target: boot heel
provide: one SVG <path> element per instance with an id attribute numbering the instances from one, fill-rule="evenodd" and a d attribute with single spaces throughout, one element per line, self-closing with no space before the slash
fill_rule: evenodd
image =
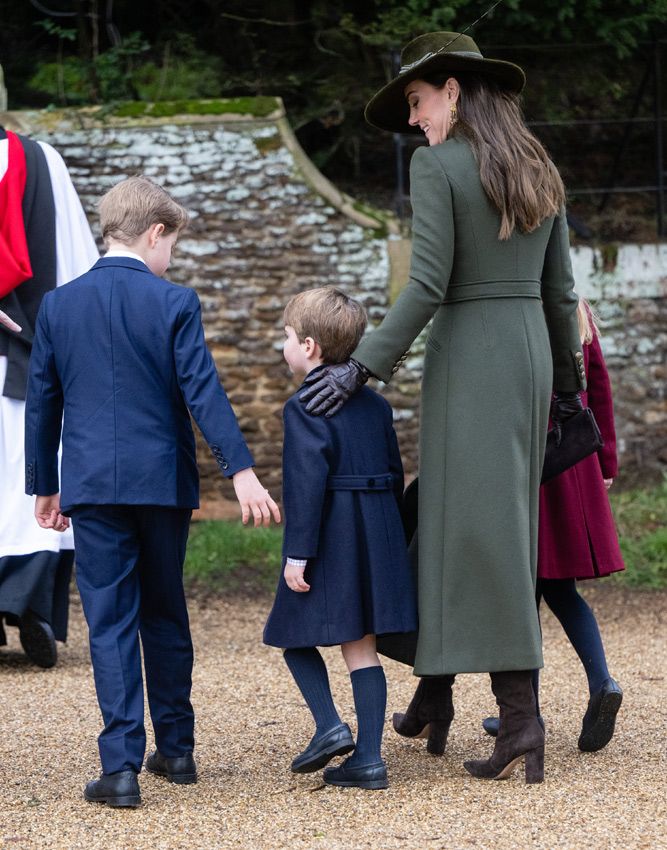
<path id="1" fill-rule="evenodd" d="M 415 738 L 423 737 L 423 734 L 428 727 L 428 722 L 424 723 L 421 719 L 402 713 L 394 713 L 392 717 L 392 724 L 395 731 L 400 735 L 404 737 Z"/>
<path id="2" fill-rule="evenodd" d="M 440 756 L 444 754 L 450 725 L 450 721 L 435 721 L 431 720 L 428 730 L 427 750 L 430 754 Z"/>
<path id="3" fill-rule="evenodd" d="M 525 755 L 525 778 L 526 784 L 542 783 L 544 779 L 544 745 L 529 751 Z"/>

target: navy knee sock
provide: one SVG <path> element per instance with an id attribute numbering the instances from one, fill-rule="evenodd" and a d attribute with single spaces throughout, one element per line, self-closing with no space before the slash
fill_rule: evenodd
<path id="1" fill-rule="evenodd" d="M 382 666 L 374 666 L 355 670 L 350 675 L 357 718 L 358 729 L 355 751 L 346 763 L 351 766 L 378 763 L 381 759 L 381 745 L 385 716 L 387 696 L 386 678 Z"/>
<path id="2" fill-rule="evenodd" d="M 328 675 L 325 664 L 318 650 L 314 648 L 288 649 L 284 651 L 284 659 L 312 714 L 316 724 L 316 734 L 322 734 L 341 723 L 340 718 L 334 704 L 330 688 Z"/>
<path id="3" fill-rule="evenodd" d="M 545 601 L 559 621 L 584 666 L 591 694 L 597 691 L 609 676 L 604 649 L 595 615 L 585 601 L 578 593 L 575 579 L 541 579 L 540 588 Z"/>

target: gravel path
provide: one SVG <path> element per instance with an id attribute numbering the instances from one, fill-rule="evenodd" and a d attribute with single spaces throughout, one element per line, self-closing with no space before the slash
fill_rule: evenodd
<path id="1" fill-rule="evenodd" d="M 312 735 L 307 711 L 284 667 L 279 651 L 261 645 L 261 630 L 269 603 L 217 601 L 190 605 L 196 658 L 193 700 L 197 714 L 199 784 L 180 788 L 144 773 L 140 778 L 144 805 L 139 810 L 115 810 L 82 801 L 82 784 L 98 773 L 96 737 L 100 725 L 79 601 L 73 602 L 70 638 L 55 669 L 43 672 L 29 665 L 19 650 L 15 630 L 11 630 L 10 646 L 0 651 L 2 698 L 0 761 L 0 850 L 71 850 L 137 850 L 308 849 L 455 850 L 462 848 L 607 848 L 667 848 L 665 775 L 666 675 L 665 617 L 667 593 L 628 593 L 609 587 L 591 587 L 587 594 L 600 619 L 612 671 L 626 691 L 614 741 L 598 754 L 581 754 L 575 746 L 587 698 L 584 675 L 558 624 L 549 613 L 543 616 L 547 671 L 543 677 L 543 708 L 548 724 L 546 782 L 526 787 L 518 770 L 508 782 L 475 781 L 461 767 L 465 758 L 485 755 L 491 747 L 478 722 L 495 708 L 486 676 L 461 676 L 455 688 L 456 716 L 444 758 L 427 756 L 423 742 L 405 741 L 387 729 L 384 754 L 390 771 L 390 789 L 378 792 L 323 787 L 318 774 L 296 777 L 288 771 L 290 759 Z M 349 681 L 338 650 L 326 650 L 335 698 L 345 720 L 354 721 Z M 415 683 L 408 671 L 396 663 L 386 662 L 389 688 L 388 716 L 406 705 Z"/>

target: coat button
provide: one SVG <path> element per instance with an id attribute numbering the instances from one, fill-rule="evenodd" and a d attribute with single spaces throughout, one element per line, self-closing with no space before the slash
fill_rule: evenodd
<path id="1" fill-rule="evenodd" d="M 227 461 L 223 461 L 221 464 L 221 468 L 224 470 L 228 469 L 229 465 Z"/>
<path id="2" fill-rule="evenodd" d="M 372 488 L 376 486 L 375 485 L 376 483 L 374 478 L 369 478 L 367 482 L 367 485 Z"/>

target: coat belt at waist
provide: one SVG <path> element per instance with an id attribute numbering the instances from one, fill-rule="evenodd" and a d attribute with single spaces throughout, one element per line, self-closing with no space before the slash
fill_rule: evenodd
<path id="1" fill-rule="evenodd" d="M 390 472 L 380 474 L 358 475 L 332 475 L 328 476 L 326 490 L 390 490 L 393 486 L 393 477 Z"/>
<path id="2" fill-rule="evenodd" d="M 497 280 L 453 285 L 448 287 L 443 303 L 455 303 L 464 301 L 497 298 L 518 297 L 541 298 L 541 282 L 536 280 L 512 281 Z"/>

